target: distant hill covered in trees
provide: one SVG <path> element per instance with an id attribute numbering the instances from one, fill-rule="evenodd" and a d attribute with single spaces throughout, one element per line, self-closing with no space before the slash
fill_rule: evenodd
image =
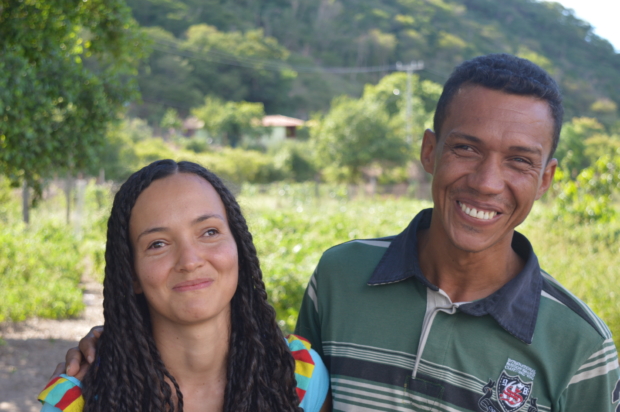
<path id="1" fill-rule="evenodd" d="M 424 69 L 418 72 L 420 79 L 443 83 L 455 65 L 466 59 L 482 54 L 504 52 L 530 59 L 549 71 L 559 82 L 564 92 L 567 120 L 575 116 L 595 117 L 608 128 L 617 123 L 620 100 L 620 56 L 607 41 L 595 35 L 591 26 L 557 3 L 527 0 L 172 0 L 127 0 L 135 18 L 151 39 L 151 55 L 141 65 L 139 81 L 143 102 L 132 107 L 133 114 L 158 123 L 167 108 L 174 108 L 184 115 L 192 108 L 202 105 L 208 95 L 226 100 L 263 102 L 267 113 L 278 113 L 306 118 L 315 111 L 328 111 L 330 101 L 341 93 L 360 97 L 365 83 L 377 83 L 381 77 L 393 71 L 395 62 L 424 61 Z"/>

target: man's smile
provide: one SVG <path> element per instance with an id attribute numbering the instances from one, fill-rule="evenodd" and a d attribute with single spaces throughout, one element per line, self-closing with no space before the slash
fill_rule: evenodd
<path id="1" fill-rule="evenodd" d="M 484 220 L 489 220 L 494 218 L 498 213 L 498 212 L 490 210 L 477 209 L 470 205 L 468 205 L 458 200 L 457 202 L 463 212 L 472 217 L 477 219 Z"/>

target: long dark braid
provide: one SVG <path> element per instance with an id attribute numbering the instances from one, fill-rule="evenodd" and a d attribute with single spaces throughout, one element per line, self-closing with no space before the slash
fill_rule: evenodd
<path id="1" fill-rule="evenodd" d="M 212 185 L 219 195 L 225 207 L 229 226 L 237 244 L 239 260 L 239 277 L 238 286 L 231 302 L 231 332 L 227 364 L 227 382 L 223 411 L 230 412 L 292 411 L 300 412 L 295 388 L 294 361 L 276 323 L 274 310 L 268 303 L 256 250 L 245 220 L 233 195 L 216 175 L 195 163 L 161 160 L 152 163 L 134 174 L 124 183 L 115 197 L 108 226 L 104 288 L 104 308 L 105 328 L 97 346 L 97 359 L 84 380 L 85 412 L 158 411 L 183 411 L 183 396 L 175 379 L 166 369 L 152 336 L 149 312 L 144 295 L 136 295 L 133 290 L 134 270 L 134 259 L 129 236 L 129 219 L 137 198 L 153 181 L 178 173 L 191 173 L 202 177 Z M 172 390 L 165 377 L 173 384 L 177 403 L 172 394 Z"/>

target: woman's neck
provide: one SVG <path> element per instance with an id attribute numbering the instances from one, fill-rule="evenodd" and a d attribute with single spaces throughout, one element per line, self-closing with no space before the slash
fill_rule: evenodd
<path id="1" fill-rule="evenodd" d="M 208 412 L 215 411 L 219 412 L 223 410 L 225 389 L 227 380 L 227 357 L 229 345 L 230 329 L 230 316 L 221 316 L 208 322 L 192 325 L 181 325 L 162 319 L 153 319 L 153 336 L 163 362 L 168 370 L 179 384 L 184 400 L 184 411 L 190 412 L 197 410 Z"/>

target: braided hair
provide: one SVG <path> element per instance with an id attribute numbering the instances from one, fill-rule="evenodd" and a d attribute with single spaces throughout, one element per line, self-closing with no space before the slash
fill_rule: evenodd
<path id="1" fill-rule="evenodd" d="M 231 302 L 231 323 L 227 365 L 227 381 L 224 398 L 224 412 L 300 411 L 294 374 L 294 361 L 276 322 L 274 309 L 269 305 L 253 239 L 236 199 L 216 175 L 196 163 L 159 159 L 130 176 L 115 196 L 108 226 L 105 257 L 104 306 L 105 329 L 97 344 L 97 360 L 89 370 L 84 380 L 85 411 L 91 412 L 158 411 L 183 411 L 183 396 L 174 377 L 165 367 L 152 335 L 149 311 L 144 295 L 134 293 L 133 286 L 135 277 L 134 258 L 129 235 L 129 223 L 131 212 L 139 196 L 153 181 L 178 173 L 190 173 L 200 176 L 210 183 L 219 195 L 224 205 L 229 225 L 238 249 L 239 268 L 238 285 Z"/>

